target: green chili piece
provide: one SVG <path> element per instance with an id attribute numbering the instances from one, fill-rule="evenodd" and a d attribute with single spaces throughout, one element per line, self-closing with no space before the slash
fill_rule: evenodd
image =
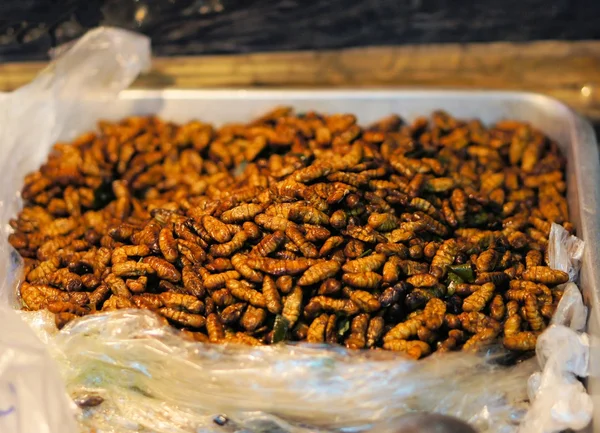
<path id="1" fill-rule="evenodd" d="M 273 335 L 272 343 L 276 343 L 285 340 L 288 332 L 289 326 L 289 322 L 285 317 L 281 315 L 277 315 L 274 322 Z"/>
<path id="2" fill-rule="evenodd" d="M 449 266 L 450 271 L 455 274 L 459 277 L 464 281 L 471 283 L 474 281 L 474 275 L 473 270 L 470 264 L 463 264 L 459 265 L 455 265 Z"/>

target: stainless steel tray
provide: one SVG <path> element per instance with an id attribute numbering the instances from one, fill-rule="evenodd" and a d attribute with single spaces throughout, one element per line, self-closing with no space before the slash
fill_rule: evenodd
<path id="1" fill-rule="evenodd" d="M 109 103 L 87 102 L 85 110 L 97 110 L 97 117 L 116 120 L 128 115 L 156 114 L 166 119 L 180 122 L 196 118 L 218 124 L 226 122 L 247 120 L 266 111 L 276 105 L 290 105 L 301 111 L 316 110 L 328 112 L 350 112 L 357 115 L 361 123 L 368 123 L 391 113 L 396 113 L 409 119 L 441 108 L 460 118 L 479 118 L 486 123 L 511 118 L 529 122 L 557 141 L 568 160 L 567 170 L 568 198 L 572 221 L 576 226 L 578 235 L 586 241 L 586 248 L 581 276 L 581 285 L 587 303 L 591 311 L 588 327 L 591 339 L 589 391 L 595 403 L 596 413 L 600 413 L 600 356 L 598 340 L 600 336 L 599 296 L 600 284 L 600 259 L 596 251 L 600 243 L 600 221 L 598 214 L 600 203 L 600 163 L 597 142 L 591 126 L 563 104 L 553 99 L 537 94 L 510 92 L 463 91 L 325 90 L 306 91 L 302 90 L 217 90 L 213 91 L 177 90 L 155 91 L 134 90 L 122 92 L 119 101 Z M 82 123 L 80 132 L 95 127 Z M 593 431 L 600 432 L 600 422 L 596 422 Z"/>

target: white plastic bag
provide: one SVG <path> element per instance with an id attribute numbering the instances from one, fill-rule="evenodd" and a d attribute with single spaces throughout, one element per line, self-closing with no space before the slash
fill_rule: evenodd
<path id="1" fill-rule="evenodd" d="M 518 432 L 525 433 L 547 433 L 560 432 L 567 429 L 579 430 L 588 425 L 593 414 L 593 403 L 579 379 L 589 376 L 589 337 L 583 332 L 587 319 L 587 308 L 583 303 L 582 295 L 575 283 L 569 282 L 562 286 L 564 293 L 552 320 L 552 324 L 538 339 L 536 347 L 537 358 L 542 371 L 531 375 L 528 384 L 528 391 L 532 405 Z M 549 258 L 550 266 L 568 273 L 572 281 L 577 281 L 584 247 L 584 242 L 571 235 L 560 225 L 552 224 L 549 240 Z"/>
<path id="2" fill-rule="evenodd" d="M 506 368 L 508 354 L 497 347 L 483 355 L 456 353 L 435 355 L 418 362 L 384 351 L 349 351 L 343 348 L 305 345 L 284 345 L 258 348 L 230 347 L 189 342 L 148 311 L 121 311 L 84 317 L 68 324 L 60 333 L 56 331 L 47 312 L 20 313 L 46 344 L 47 351 L 13 312 L 1 318 L 10 322 L 4 329 L 14 329 L 3 353 L 27 354 L 29 343 L 39 357 L 30 374 L 0 368 L 0 406 L 0 421 L 4 410 L 11 417 L 19 407 L 16 397 L 35 393 L 34 404 L 28 403 L 29 416 L 45 429 L 0 430 L 27 433 L 44 431 L 66 433 L 76 431 L 70 416 L 75 413 L 81 427 L 106 432 L 268 432 L 313 432 L 394 431 L 394 420 L 408 412 L 428 411 L 457 416 L 485 432 L 515 432 L 527 409 L 527 380 L 537 368 L 534 358 Z M 115 29 L 100 29 L 90 32 L 61 55 L 36 81 L 12 94 L 4 95 L 0 120 L 0 138 L 5 157 L 1 167 L 6 184 L 0 189 L 1 215 L 4 224 L 19 208 L 13 191 L 18 191 L 25 173 L 38 167 L 59 134 L 92 123 L 91 113 L 76 109 L 81 98 L 115 98 L 149 62 L 149 43 L 146 38 Z M 560 408 L 562 426 L 583 425 L 587 408 L 572 416 L 572 408 L 562 400 L 552 400 L 553 385 L 566 383 L 578 387 L 572 376 L 575 369 L 563 368 L 562 359 L 553 359 L 551 349 L 544 365 L 557 367 L 532 379 L 535 401 Z M 0 269 L 7 278 L 1 281 L 0 294 L 1 305 L 15 306 L 14 290 L 18 282 L 18 258 L 7 244 L 8 225 L 0 232 Z M 67 400 L 58 370 L 70 395 L 78 399 L 92 394 L 101 405 L 75 412 Z M 46 378 L 36 384 L 18 381 L 6 383 L 9 378 Z M 542 427 L 551 419 L 537 411 Z M 583 399 L 579 389 L 573 388 L 571 396 Z M 19 360 L 15 368 L 25 368 Z M 214 422 L 215 415 L 226 414 Z"/>
<path id="3" fill-rule="evenodd" d="M 0 432 L 13 433 L 74 433 L 78 431 L 73 404 L 65 392 L 65 386 L 56 366 L 44 345 L 12 309 L 16 305 L 15 288 L 18 283 L 20 259 L 7 242 L 8 219 L 18 211 L 19 200 L 15 192 L 19 190 L 26 173 L 38 167 L 64 128 L 74 128 L 87 114 L 76 110 L 69 102 L 75 102 L 81 98 L 115 98 L 119 91 L 129 86 L 141 70 L 149 66 L 150 54 L 149 40 L 145 37 L 121 30 L 101 28 L 88 33 L 48 67 L 31 83 L 11 93 L 0 95 L 0 144 L 3 156 L 0 166 L 2 177 L 2 189 L 0 197 L 0 216 L 4 225 L 0 230 L 0 301 L 0 423 Z M 43 314 L 35 314 L 29 318 L 35 321 L 39 336 L 48 323 Z M 57 100 L 63 101 L 62 109 L 57 109 Z"/>

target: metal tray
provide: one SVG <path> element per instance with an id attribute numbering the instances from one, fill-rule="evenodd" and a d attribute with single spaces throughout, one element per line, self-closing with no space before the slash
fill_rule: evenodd
<path id="1" fill-rule="evenodd" d="M 212 91 L 178 90 L 152 91 L 133 90 L 121 92 L 119 101 L 108 104 L 88 101 L 85 110 L 97 110 L 97 118 L 115 120 L 130 115 L 156 114 L 165 119 L 181 122 L 195 118 L 219 124 L 235 121 L 245 121 L 264 112 L 277 105 L 291 105 L 299 111 L 350 112 L 355 114 L 362 124 L 368 123 L 391 113 L 396 113 L 407 119 L 426 114 L 436 109 L 442 109 L 460 118 L 478 118 L 487 123 L 509 118 L 527 121 L 557 141 L 568 160 L 567 171 L 568 199 L 572 221 L 576 227 L 578 235 L 586 241 L 586 248 L 581 275 L 581 285 L 587 305 L 591 307 L 588 328 L 591 337 L 590 374 L 587 385 L 598 413 L 600 409 L 600 356 L 598 340 L 600 336 L 600 259 L 596 249 L 600 244 L 600 221 L 598 214 L 600 203 L 600 161 L 595 134 L 589 124 L 560 102 L 542 95 L 514 92 L 464 91 L 328 90 L 216 90 Z M 81 124 L 80 132 L 91 129 L 94 125 Z M 597 421 L 590 431 L 600 432 L 600 422 Z"/>

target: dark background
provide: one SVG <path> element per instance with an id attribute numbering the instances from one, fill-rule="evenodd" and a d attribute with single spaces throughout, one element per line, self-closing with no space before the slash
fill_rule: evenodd
<path id="1" fill-rule="evenodd" d="M 79 36 L 87 29 L 100 25 L 113 25 L 140 31 L 152 37 L 154 53 L 158 55 L 177 55 L 336 48 L 356 46 L 404 44 L 484 42 L 489 41 L 525 41 L 554 39 L 575 40 L 600 38 L 600 1 L 594 0 L 258 0 L 0 0 L 0 61 L 45 59 L 51 47 Z"/>

